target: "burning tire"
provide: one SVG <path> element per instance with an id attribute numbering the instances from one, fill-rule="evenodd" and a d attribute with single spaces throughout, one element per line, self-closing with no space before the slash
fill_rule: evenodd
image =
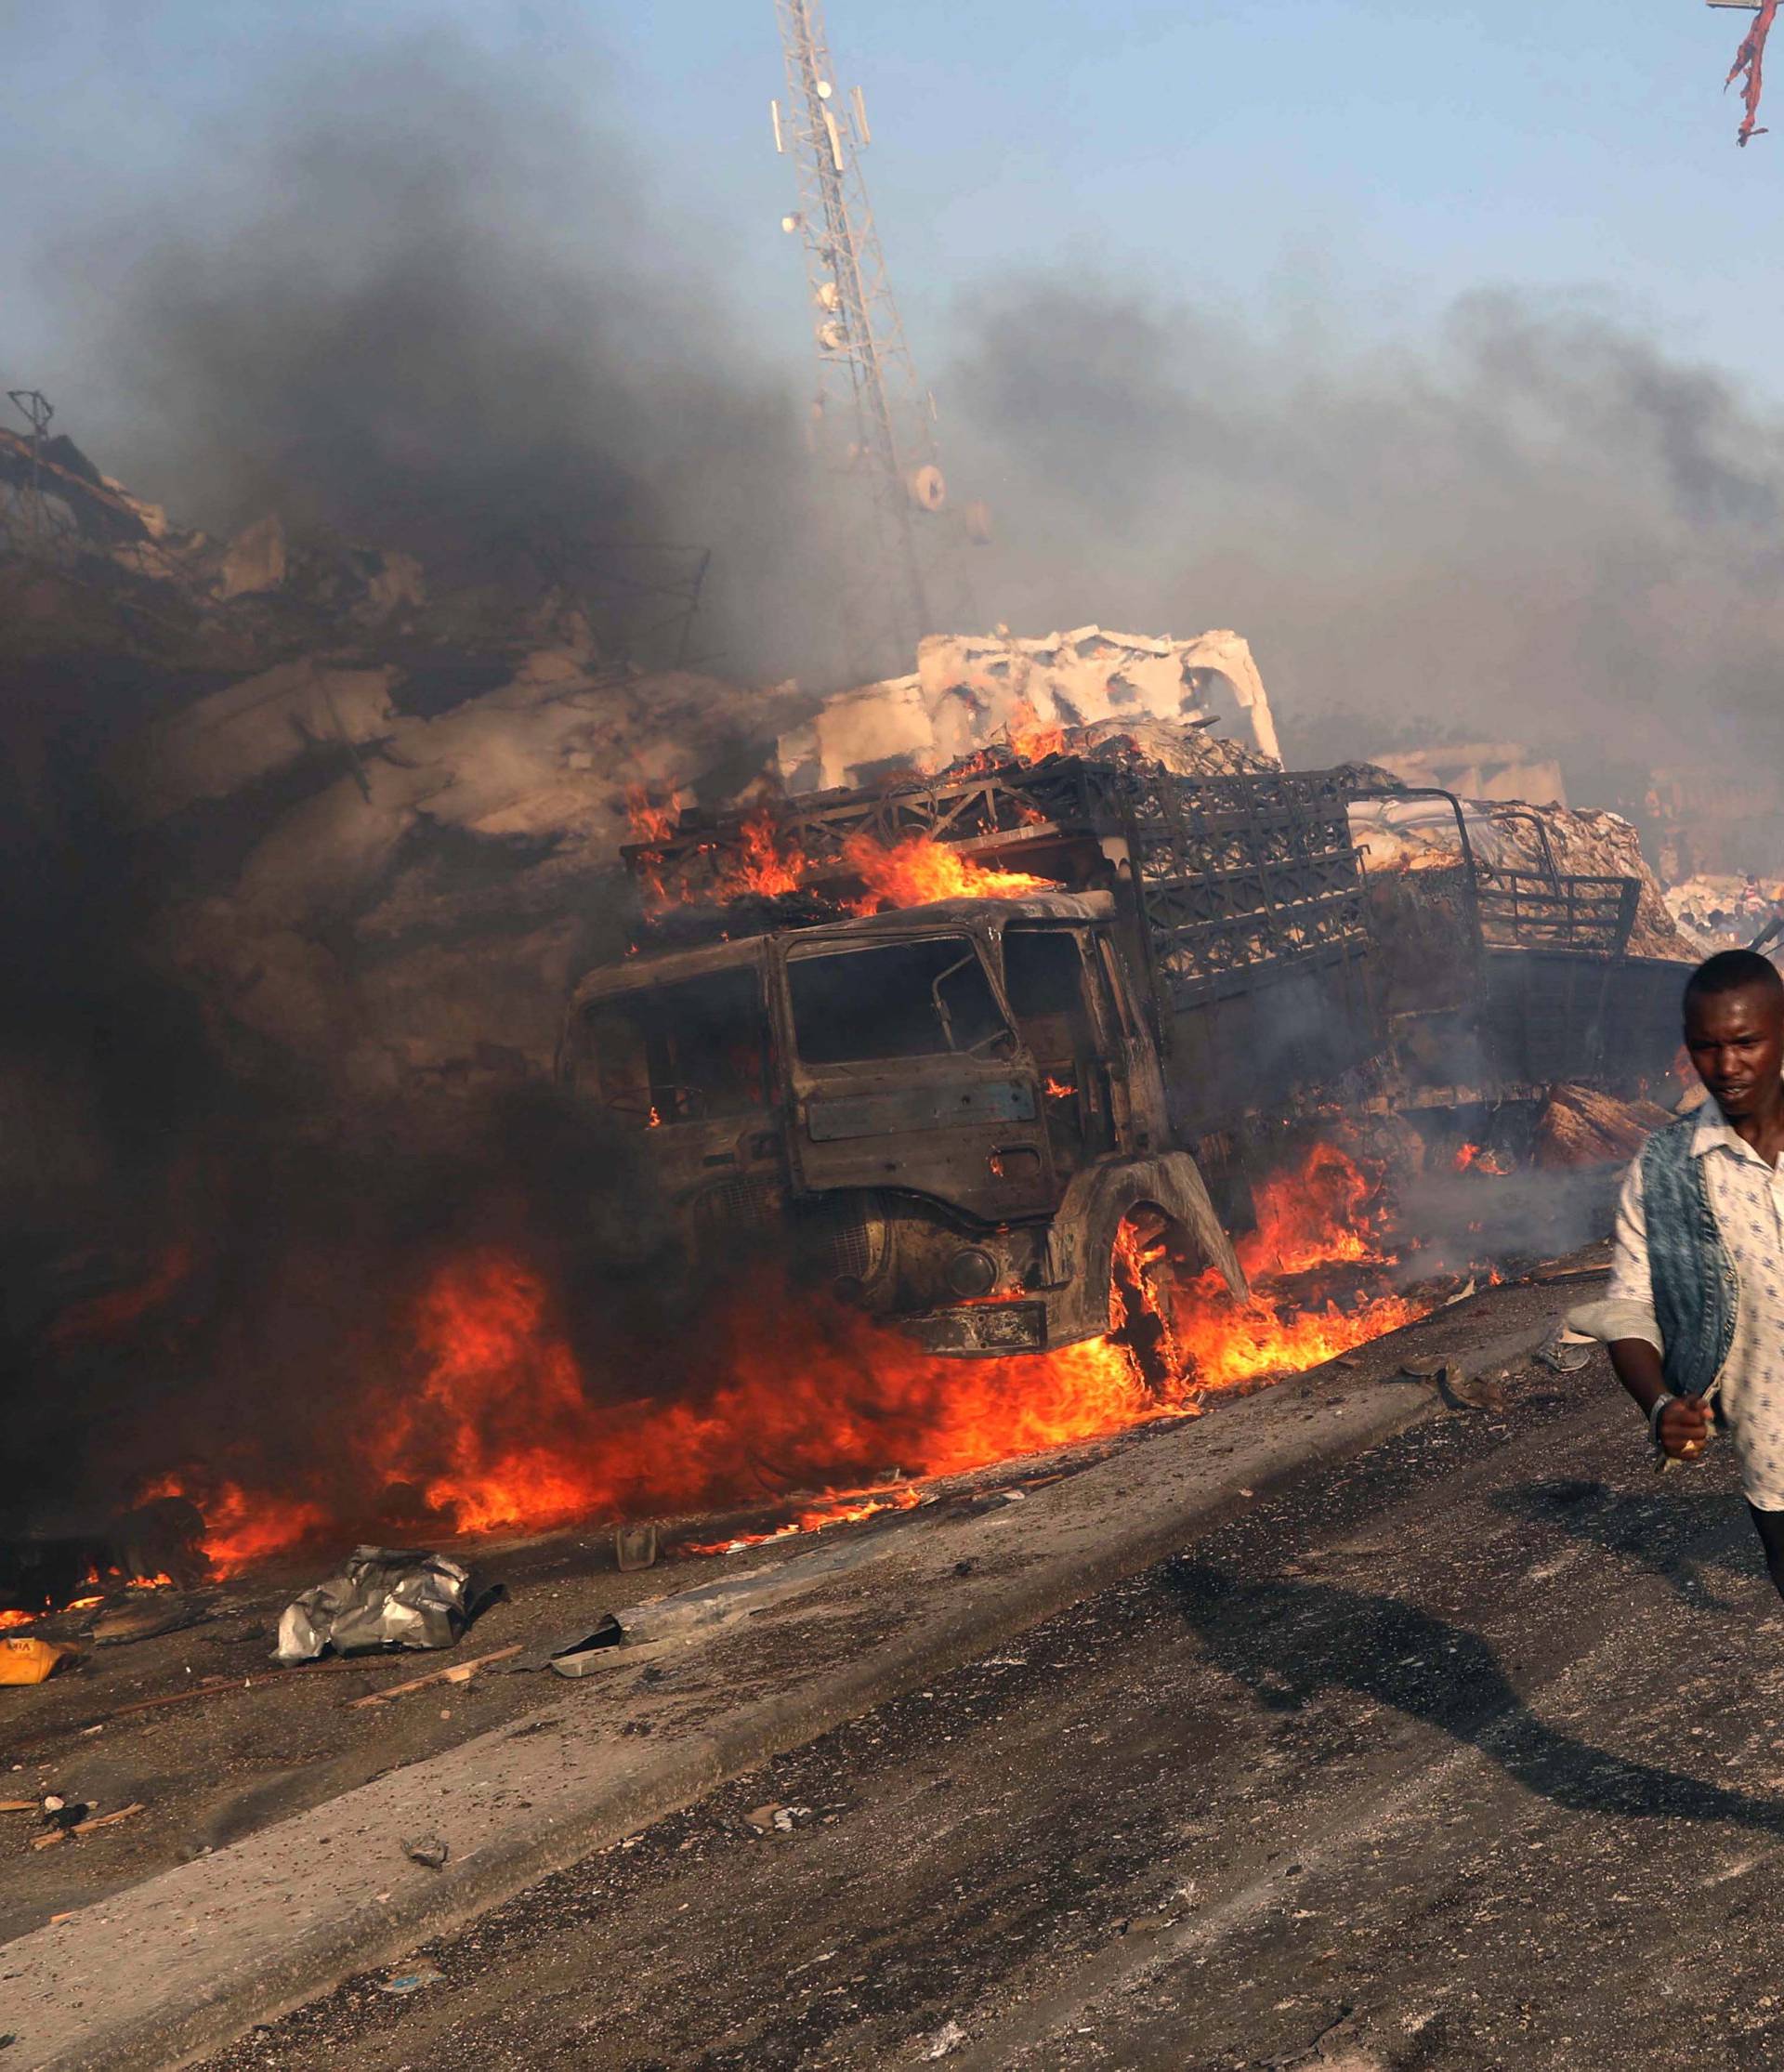
<path id="1" fill-rule="evenodd" d="M 1181 1364 L 1171 1316 L 1171 1220 L 1161 1208 L 1139 1202 L 1123 1214 L 1109 1252 L 1109 1336 L 1128 1350 L 1148 1387 L 1161 1393 L 1179 1378 Z"/>

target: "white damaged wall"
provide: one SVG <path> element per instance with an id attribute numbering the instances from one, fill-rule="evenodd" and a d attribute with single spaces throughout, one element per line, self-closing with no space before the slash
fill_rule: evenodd
<path id="1" fill-rule="evenodd" d="M 921 642 L 915 673 L 832 696 L 808 722 L 780 737 L 779 762 L 789 789 L 799 792 L 866 783 L 899 764 L 930 774 L 972 753 L 1004 741 L 1021 748 L 1047 731 L 1122 721 L 1206 724 L 1279 764 L 1280 756 L 1269 702 L 1247 641 L 1232 630 L 1212 631 L 1184 641 L 1115 633 L 1092 625 L 1039 638 L 1018 638 L 1004 631 L 983 636 L 933 636 Z"/>

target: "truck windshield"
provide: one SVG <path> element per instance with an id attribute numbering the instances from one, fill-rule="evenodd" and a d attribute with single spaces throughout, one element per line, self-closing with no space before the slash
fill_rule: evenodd
<path id="1" fill-rule="evenodd" d="M 789 959 L 788 974 L 797 1048 L 805 1063 L 823 1065 L 937 1055 L 1001 1053 L 1013 1043 L 974 943 L 964 936 L 913 941 L 896 941 Z"/>
<path id="2" fill-rule="evenodd" d="M 739 968 L 591 1003 L 583 1015 L 580 1077 L 595 1081 L 595 1090 L 608 1108 L 640 1126 L 745 1114 L 767 1106 L 767 1029 L 756 971 Z"/>

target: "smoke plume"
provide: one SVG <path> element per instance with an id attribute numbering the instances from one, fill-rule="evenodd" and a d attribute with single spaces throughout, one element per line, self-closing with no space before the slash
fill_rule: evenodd
<path id="1" fill-rule="evenodd" d="M 1213 623 L 1244 630 L 1290 722 L 1290 750 L 1310 763 L 1418 741 L 1518 738 L 1565 752 L 1591 793 L 1614 767 L 1696 755 L 1777 754 L 1783 723 L 1777 698 L 1784 533 L 1784 427 L 1712 370 L 1678 362 L 1607 314 L 1567 303 L 1485 292 L 1460 302 L 1434 340 L 1370 349 L 1331 335 L 1272 337 L 1255 324 L 1087 284 L 1039 279 L 980 306 L 949 391 L 971 430 L 970 467 L 1001 517 L 993 580 L 980 586 L 1009 623 L 1035 628 L 1090 622 L 1183 634 Z"/>
<path id="2" fill-rule="evenodd" d="M 1073 272 L 982 290 L 960 311 L 955 355 L 925 349 L 957 492 L 991 503 L 998 542 L 971 571 L 981 617 L 1033 633 L 1092 620 L 1154 632 L 1230 624 L 1249 634 L 1303 759 L 1345 756 L 1407 741 L 1513 735 L 1564 753 L 1590 790 L 1691 744 L 1710 754 L 1769 754 L 1780 744 L 1775 657 L 1784 623 L 1784 426 L 1712 369 L 1678 361 L 1620 316 L 1582 300 L 1485 291 L 1462 300 L 1434 335 L 1371 345 L 1346 334 L 1345 311 L 1283 332 L 1247 311 L 1182 304 Z M 278 63 L 127 206 L 58 240 L 41 273 L 77 363 L 105 374 L 68 419 L 123 477 L 199 522 L 226 527 L 269 508 L 445 560 L 482 555 L 515 528 L 561 522 L 581 538 L 678 540 L 715 550 L 701 646 L 727 674 L 839 683 L 862 665 L 837 629 L 839 527 L 802 439 L 796 397 L 809 374 L 791 279 L 782 353 L 760 359 L 740 340 L 718 225 L 669 219 L 650 193 L 638 138 L 531 47 L 504 57 L 436 28 L 421 38 L 338 32 L 325 57 Z"/>
<path id="3" fill-rule="evenodd" d="M 766 664 L 846 665 L 800 630 L 823 623 L 827 540 L 785 371 L 763 368 L 737 340 L 719 258 L 698 226 L 660 221 L 639 161 L 537 48 L 505 59 L 435 29 L 398 41 L 347 36 L 322 59 L 283 65 L 249 86 L 191 151 L 113 213 L 59 236 L 41 270 L 42 291 L 60 314 L 74 362 L 98 370 L 100 381 L 62 417 L 122 479 L 166 503 L 178 520 L 225 531 L 268 510 L 378 546 L 402 548 L 461 576 L 501 558 L 518 531 L 581 542 L 674 543 L 714 552 L 698 645 L 726 673 L 748 678 Z"/>

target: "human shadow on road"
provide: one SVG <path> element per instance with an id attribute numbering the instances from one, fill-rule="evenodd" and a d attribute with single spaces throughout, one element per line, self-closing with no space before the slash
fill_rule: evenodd
<path id="1" fill-rule="evenodd" d="M 1764 1570 L 1755 1537 L 1748 1525 L 1738 1495 L 1712 1489 L 1623 1492 L 1594 1479 L 1558 1479 L 1527 1484 L 1495 1492 L 1489 1502 L 1502 1514 L 1538 1528 L 1550 1529 L 1642 1565 L 1699 1609 L 1732 1609 L 1698 1571 L 1699 1563 L 1710 1563 L 1731 1576 L 1764 1580 Z M 1751 1554 L 1747 1561 L 1738 1558 L 1738 1550 Z"/>
<path id="2" fill-rule="evenodd" d="M 1294 1710 L 1329 1687 L 1352 1689 L 1472 1745 L 1528 1790 L 1560 1806 L 1582 1812 L 1729 1822 L 1784 1836 L 1784 1803 L 1764 1800 L 1652 1764 L 1630 1761 L 1560 1732 L 1533 1712 L 1515 1689 L 1491 1646 L 1478 1635 L 1397 1599 L 1318 1582 L 1245 1578 L 1205 1562 L 1183 1560 L 1167 1570 L 1169 1589 L 1217 1666 L 1247 1685 L 1271 1709 Z M 1657 1674 L 1671 1680 L 1676 1668 L 1657 1662 Z"/>

